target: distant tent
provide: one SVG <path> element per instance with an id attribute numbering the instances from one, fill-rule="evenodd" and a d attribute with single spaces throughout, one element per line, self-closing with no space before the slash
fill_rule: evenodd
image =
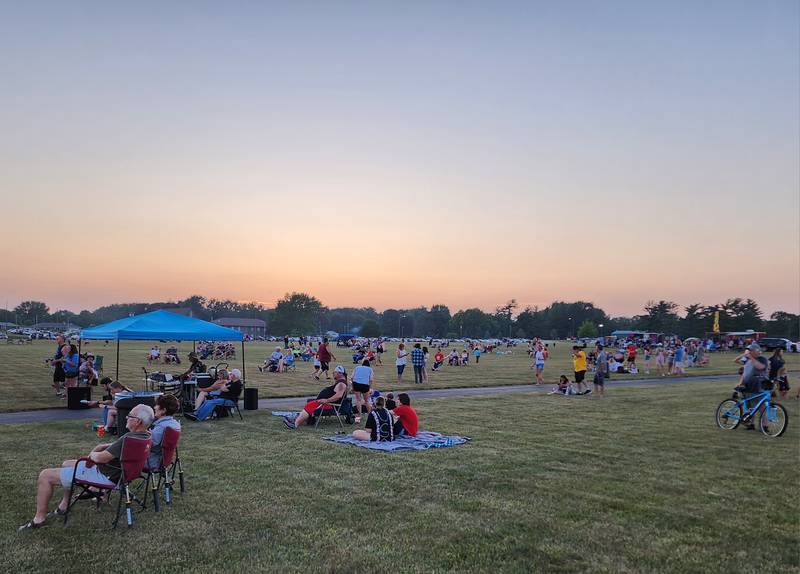
<path id="1" fill-rule="evenodd" d="M 352 333 L 340 333 L 337 338 L 336 341 L 337 346 L 345 346 L 350 340 L 355 338 L 357 336 Z"/>
<path id="2" fill-rule="evenodd" d="M 159 310 L 117 320 L 102 325 L 80 330 L 80 340 L 117 340 L 117 380 L 119 372 L 119 340 L 155 340 L 196 341 L 200 340 L 217 341 L 242 341 L 242 375 L 244 380 L 244 349 L 243 334 L 238 331 L 195 318 L 177 314 L 164 310 Z"/>

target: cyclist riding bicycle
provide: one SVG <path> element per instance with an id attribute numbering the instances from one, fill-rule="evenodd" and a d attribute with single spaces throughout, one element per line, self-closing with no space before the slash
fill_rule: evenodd
<path id="1" fill-rule="evenodd" d="M 763 384 L 767 377 L 769 364 L 766 358 L 762 355 L 760 346 L 755 342 L 748 346 L 749 353 L 749 357 L 743 368 L 743 371 L 740 383 L 734 390 L 742 393 L 744 398 L 749 398 L 763 391 Z M 754 429 L 754 424 L 751 419 L 747 425 L 747 429 Z"/>

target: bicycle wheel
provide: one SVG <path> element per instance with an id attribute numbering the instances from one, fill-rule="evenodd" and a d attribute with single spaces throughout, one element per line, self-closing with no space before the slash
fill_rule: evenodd
<path id="1" fill-rule="evenodd" d="M 788 425 L 788 416 L 784 407 L 780 404 L 773 403 L 768 406 L 762 407 L 761 412 L 759 426 L 763 434 L 770 437 L 779 437 L 784 433 Z"/>
<path id="2" fill-rule="evenodd" d="M 718 427 L 724 430 L 732 430 L 738 427 L 741 421 L 742 415 L 742 410 L 741 406 L 736 400 L 730 399 L 726 399 L 719 404 L 716 410 L 715 419 Z"/>

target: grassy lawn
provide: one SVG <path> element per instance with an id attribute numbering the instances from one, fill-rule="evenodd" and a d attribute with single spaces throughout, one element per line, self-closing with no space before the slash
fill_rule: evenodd
<path id="1" fill-rule="evenodd" d="M 0 545 L 7 571 L 70 572 L 140 569 L 183 571 L 197 563 L 196 571 L 476 572 L 501 571 L 686 572 L 798 572 L 800 539 L 799 420 L 796 401 L 787 401 L 791 422 L 785 436 L 770 440 L 751 430 L 721 431 L 713 423 L 714 406 L 730 391 L 728 383 L 690 382 L 643 388 L 609 388 L 609 397 L 505 396 L 423 400 L 416 405 L 425 429 L 473 437 L 471 443 L 462 447 L 390 455 L 322 441 L 319 437 L 333 429 L 284 431 L 280 419 L 262 411 L 245 413 L 245 421 L 229 420 L 187 425 L 182 447 L 187 473 L 187 494 L 159 516 L 150 511 L 137 515 L 134 530 L 108 533 L 111 513 L 81 506 L 66 530 L 55 524 L 41 531 L 15 533 L 14 528 L 32 516 L 34 484 L 38 470 L 87 451 L 96 439 L 78 423 L 1 426 L 0 449 L 9 454 L 0 470 L 4 502 L 0 520 Z"/>
<path id="2" fill-rule="evenodd" d="M 55 397 L 51 387 L 52 373 L 43 361 L 54 352 L 55 342 L 36 341 L 28 345 L 14 345 L 0 344 L 0 364 L 5 365 L 0 375 L 0 411 L 63 406 L 64 402 Z M 525 348 L 517 347 L 510 356 L 483 355 L 480 365 L 466 368 L 445 367 L 439 372 L 431 374 L 426 388 L 470 387 L 524 384 L 535 380 Z M 311 377 L 312 364 L 299 361 L 296 371 L 283 374 L 259 373 L 257 367 L 274 348 L 276 343 L 253 342 L 246 345 L 246 372 L 248 385 L 258 387 L 260 397 L 282 397 L 315 394 L 321 385 Z M 121 342 L 120 363 L 120 380 L 136 389 L 142 389 L 142 367 L 176 373 L 186 368 L 184 362 L 181 366 L 173 365 L 148 366 L 146 360 L 147 351 L 153 342 Z M 413 388 L 413 373 L 408 365 L 402 384 L 397 384 L 393 357 L 397 346 L 391 345 L 384 357 L 384 365 L 376 367 L 376 387 L 382 390 L 395 390 Z M 570 343 L 560 342 L 551 347 L 551 357 L 546 366 L 545 379 L 554 383 L 562 373 L 572 374 Z M 688 374 L 723 374 L 736 372 L 737 366 L 731 362 L 736 355 L 731 353 L 711 354 L 711 366 L 689 369 Z M 105 375 L 114 376 L 116 353 L 115 342 L 104 348 L 103 341 L 93 341 L 83 348 L 104 356 Z M 338 361 L 350 370 L 352 366 L 351 353 L 346 349 L 333 348 Z M 790 371 L 800 369 L 800 354 L 785 354 Z M 649 376 L 643 372 L 638 375 L 614 375 L 617 380 L 630 380 Z M 191 342 L 178 345 L 181 357 L 185 357 L 192 348 Z M 240 356 L 231 365 L 241 368 Z M 205 361 L 210 367 L 215 361 Z"/>

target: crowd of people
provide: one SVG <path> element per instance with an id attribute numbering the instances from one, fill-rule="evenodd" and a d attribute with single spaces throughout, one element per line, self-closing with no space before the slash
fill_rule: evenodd
<path id="1" fill-rule="evenodd" d="M 59 335 L 56 340 L 56 350 L 53 357 L 45 361 L 53 370 L 52 385 L 56 395 L 62 399 L 67 399 L 67 389 L 78 385 L 79 381 L 92 385 L 98 385 L 99 375 L 95 365 L 95 355 L 90 352 L 83 355 L 79 353 L 78 348 L 75 344 L 66 342 L 63 336 Z"/>
<path id="2" fill-rule="evenodd" d="M 276 347 L 260 369 L 264 372 L 285 372 L 293 368 L 297 360 L 314 362 L 313 378 L 328 382 L 297 416 L 284 418 L 286 429 L 295 430 L 310 422 L 329 406 L 342 406 L 352 388 L 354 423 L 365 426 L 352 431 L 354 439 L 368 441 L 390 441 L 403 435 L 417 436 L 420 420 L 407 393 L 381 395 L 375 388 L 375 367 L 383 365 L 382 356 L 386 351 L 385 340 L 356 340 L 350 347 L 355 366 L 350 375 L 342 364 L 331 370 L 331 364 L 337 359 L 327 338 L 318 341 L 308 340 Z M 567 395 L 605 395 L 606 382 L 615 374 L 655 373 L 661 376 L 683 375 L 688 368 L 707 365 L 709 361 L 707 342 L 669 338 L 659 344 L 619 339 L 611 349 L 598 342 L 588 353 L 584 346 L 572 345 L 572 378 L 563 373 L 552 392 Z M 98 445 L 87 456 L 95 464 L 66 460 L 61 467 L 42 470 L 37 485 L 36 510 L 33 518 L 19 528 L 24 529 L 40 528 L 50 516 L 63 516 L 69 502 L 69 486 L 74 476 L 103 485 L 113 485 L 120 479 L 122 438 Z M 80 380 L 103 386 L 108 396 L 101 400 L 88 402 L 88 406 L 102 407 L 102 425 L 107 434 L 114 434 L 117 427 L 116 395 L 130 389 L 107 377 L 99 380 L 92 353 L 80 354 L 76 346 L 59 337 L 55 354 L 48 362 L 53 369 L 53 385 L 60 397 Z M 166 428 L 180 429 L 180 423 L 172 416 L 181 409 L 178 399 L 170 394 L 157 397 L 155 409 L 137 404 L 126 418 L 127 436 L 146 437 L 152 441 L 149 466 L 158 467 L 161 441 Z M 756 392 L 753 381 L 774 381 L 782 399 L 790 389 L 783 349 L 776 349 L 767 359 L 757 343 L 752 343 L 733 360 L 740 366 L 741 378 L 736 390 L 746 395 Z M 205 420 L 222 401 L 239 398 L 243 384 L 239 369 L 219 369 L 213 384 L 198 391 L 193 413 L 183 413 L 190 420 Z M 462 349 L 444 349 L 448 341 L 435 347 L 431 369 L 434 373 L 445 366 L 468 367 L 472 361 L 478 366 L 482 355 L 498 351 L 494 345 L 467 341 Z M 400 342 L 395 352 L 396 380 L 401 384 L 408 362 L 412 366 L 415 384 L 428 382 L 429 347 L 415 341 L 409 350 L 405 342 Z M 182 379 L 206 371 L 201 356 L 226 356 L 227 346 L 208 342 L 189 354 L 189 366 Z M 537 384 L 543 384 L 545 366 L 550 357 L 550 345 L 540 339 L 532 339 L 527 346 Z M 163 354 L 157 344 L 148 351 L 147 361 L 182 363 L 173 344 Z M 48 503 L 60 485 L 62 489 L 61 500 L 53 512 L 48 512 Z M 592 375 L 590 390 L 587 376 Z"/>

